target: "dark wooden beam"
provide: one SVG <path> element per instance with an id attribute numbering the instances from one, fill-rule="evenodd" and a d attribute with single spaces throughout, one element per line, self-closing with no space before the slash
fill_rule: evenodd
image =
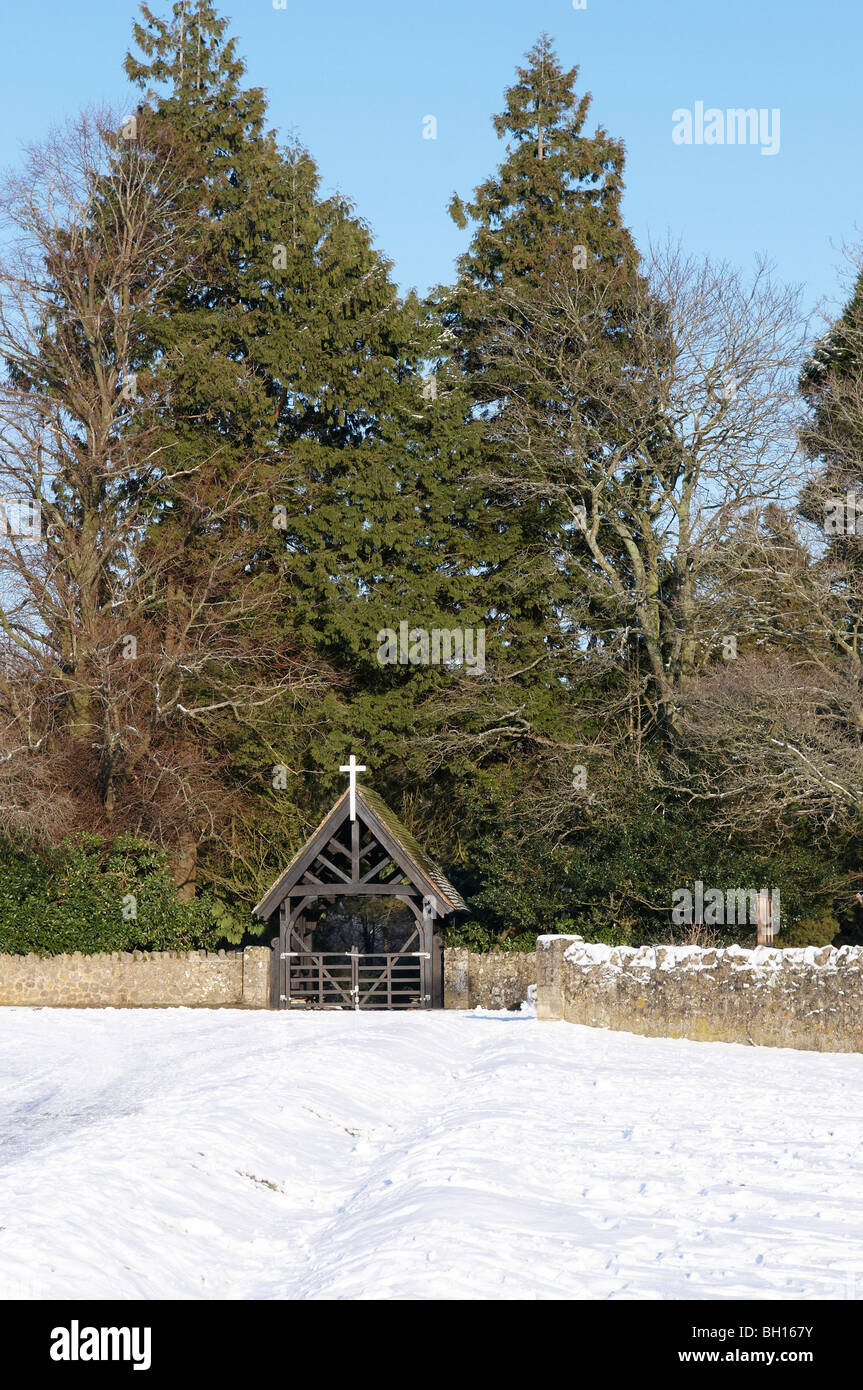
<path id="1" fill-rule="evenodd" d="M 323 852 L 319 852 L 315 862 L 323 865 L 337 875 L 341 881 L 348 883 L 351 881 L 350 876 L 346 874 L 326 857 Z"/>
<path id="2" fill-rule="evenodd" d="M 299 901 L 295 906 L 292 903 L 290 914 L 286 914 L 282 920 L 284 924 L 282 933 L 283 937 L 287 936 L 301 916 L 306 906 L 313 901 L 314 895 L 308 895 Z"/>
<path id="3" fill-rule="evenodd" d="M 351 877 L 353 882 L 358 882 L 360 875 L 360 822 L 358 818 L 351 823 Z"/>
<path id="4" fill-rule="evenodd" d="M 358 881 L 361 883 L 367 883 L 382 869 L 392 862 L 392 857 L 388 854 L 381 860 Z"/>
<path id="5" fill-rule="evenodd" d="M 397 882 L 390 884 L 340 884 L 319 883 L 297 885 L 287 890 L 286 897 L 296 898 L 301 896 L 330 898 L 375 895 L 407 896 L 420 897 L 420 891 L 408 882 Z"/>

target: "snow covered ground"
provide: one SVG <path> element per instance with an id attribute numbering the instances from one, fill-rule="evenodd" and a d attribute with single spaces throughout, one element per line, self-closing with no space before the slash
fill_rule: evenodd
<path id="1" fill-rule="evenodd" d="M 0 1009 L 0 1297 L 457 1298 L 716 1298 L 863 1297 L 863 1057 L 662 1040 L 536 1021 L 530 1014 L 277 1014 L 224 1011 L 60 1011 Z"/>

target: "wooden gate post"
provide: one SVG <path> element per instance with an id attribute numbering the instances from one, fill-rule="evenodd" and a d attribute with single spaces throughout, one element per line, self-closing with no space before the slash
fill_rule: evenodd
<path id="1" fill-rule="evenodd" d="M 441 1007 L 438 1001 L 440 969 L 436 961 L 436 945 L 439 949 L 439 938 L 435 937 L 434 928 L 436 916 L 436 904 L 434 899 L 427 895 L 422 898 L 422 915 L 421 948 L 425 958 L 421 960 L 422 969 L 420 975 L 422 992 L 421 1007 Z M 438 978 L 438 987 L 436 990 L 436 974 Z"/>
<path id="2" fill-rule="evenodd" d="M 269 978 L 270 1009 L 278 1009 L 283 1006 L 280 1001 L 281 957 L 281 936 L 277 936 L 271 939 L 271 952 Z"/>
<path id="3" fill-rule="evenodd" d="M 431 983 L 431 1008 L 436 1009 L 443 1008 L 443 951 L 441 934 L 433 932 L 432 936 Z"/>
<path id="4" fill-rule="evenodd" d="M 351 948 L 350 952 L 351 964 L 351 983 L 350 992 L 354 1010 L 359 1010 L 359 953 L 355 942 Z"/>

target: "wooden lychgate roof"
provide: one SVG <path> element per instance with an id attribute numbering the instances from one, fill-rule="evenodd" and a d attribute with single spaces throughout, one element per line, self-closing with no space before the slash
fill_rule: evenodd
<path id="1" fill-rule="evenodd" d="M 433 900 L 437 916 L 468 910 L 461 896 L 407 828 L 377 793 L 358 784 L 356 788 L 356 822 L 350 822 L 349 790 L 345 791 L 312 835 L 253 910 L 256 916 L 267 920 L 297 888 L 307 888 L 309 897 L 361 896 L 371 894 L 416 892 Z"/>

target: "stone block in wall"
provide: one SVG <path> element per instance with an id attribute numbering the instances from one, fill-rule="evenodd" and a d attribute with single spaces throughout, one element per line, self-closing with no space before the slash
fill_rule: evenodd
<path id="1" fill-rule="evenodd" d="M 563 981 L 565 952 L 570 945 L 584 941 L 580 935 L 545 935 L 538 938 L 536 952 L 536 1011 L 538 1020 L 551 1021 L 564 1018 L 564 1004 Z"/>
<path id="2" fill-rule="evenodd" d="M 246 947 L 243 952 L 242 1005 L 246 1008 L 269 1008 L 269 980 L 272 951 L 270 947 Z"/>
<path id="3" fill-rule="evenodd" d="M 471 952 L 465 948 L 446 947 L 444 951 L 444 1009 L 470 1009 L 469 962 Z"/>

